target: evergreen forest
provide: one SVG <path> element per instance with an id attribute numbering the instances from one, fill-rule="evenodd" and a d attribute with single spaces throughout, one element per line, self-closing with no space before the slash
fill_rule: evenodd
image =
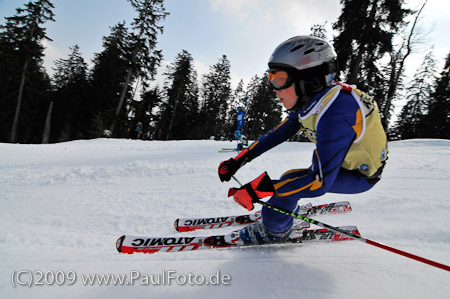
<path id="1" fill-rule="evenodd" d="M 234 90 L 231 85 L 230 70 L 232 66 L 225 52 L 209 70 L 205 75 L 199 77 L 191 53 L 181 48 L 174 60 L 164 71 L 165 81 L 163 85 L 153 84 L 164 53 L 157 48 L 158 35 L 163 32 L 165 19 L 170 12 L 165 9 L 164 0 L 127 0 L 137 14 L 129 25 L 124 21 L 112 26 L 108 36 L 103 36 L 101 52 L 95 53 L 92 63 L 85 62 L 78 44 L 73 45 L 68 56 L 54 62 L 54 73 L 50 76 L 43 66 L 44 50 L 43 41 L 52 39 L 46 32 L 46 23 L 55 22 L 54 0 L 33 0 L 17 8 L 14 15 L 6 18 L 0 25 L 0 142 L 19 143 L 51 143 L 103 137 L 124 138 L 138 138 L 146 140 L 172 140 L 221 138 L 230 140 L 237 126 L 237 110 L 245 106 L 245 119 L 243 133 L 250 139 L 256 138 L 279 124 L 283 116 L 283 111 L 271 88 L 266 74 L 257 74 L 245 85 L 242 79 Z M 433 47 L 423 51 L 423 62 L 411 78 L 406 78 L 405 69 L 408 57 L 419 51 L 421 13 L 427 1 L 417 10 L 407 9 L 405 0 L 340 0 L 341 14 L 333 25 L 333 37 L 330 41 L 336 49 L 340 70 L 338 76 L 339 80 L 357 86 L 377 99 L 383 123 L 390 140 L 417 138 L 450 138 L 450 52 L 443 63 L 435 60 Z M 310 27 L 311 35 L 327 38 L 327 33 L 323 23 Z M 404 103 L 400 112 L 392 122 L 395 103 Z M 444 64 L 442 70 L 435 67 Z"/>

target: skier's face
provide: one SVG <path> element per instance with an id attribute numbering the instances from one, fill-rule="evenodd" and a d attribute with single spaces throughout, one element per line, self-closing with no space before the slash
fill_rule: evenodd
<path id="1" fill-rule="evenodd" d="M 279 90 L 273 90 L 276 92 L 276 96 L 280 99 L 280 101 L 287 110 L 292 109 L 295 105 L 297 103 L 298 97 L 295 91 L 295 84 L 291 84 L 288 88 L 286 88 Z"/>

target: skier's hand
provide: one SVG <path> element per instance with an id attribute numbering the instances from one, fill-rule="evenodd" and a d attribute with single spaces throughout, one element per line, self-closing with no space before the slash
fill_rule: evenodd
<path id="1" fill-rule="evenodd" d="M 230 188 L 229 190 L 228 197 L 233 196 L 234 201 L 235 201 L 240 205 L 245 208 L 249 211 L 253 210 L 254 207 L 253 203 L 254 201 L 265 197 L 274 195 L 275 189 L 271 180 L 267 172 L 265 172 L 254 180 L 246 184 L 239 188 Z"/>
<path id="2" fill-rule="evenodd" d="M 235 157 L 225 161 L 221 162 L 218 169 L 218 173 L 219 177 L 222 182 L 231 180 L 231 176 L 232 176 L 236 173 L 238 169 L 251 160 L 251 156 L 249 150 L 245 149 Z"/>

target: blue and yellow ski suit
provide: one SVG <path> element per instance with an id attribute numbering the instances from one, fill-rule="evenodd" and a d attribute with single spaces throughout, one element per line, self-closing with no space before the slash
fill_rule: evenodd
<path id="1" fill-rule="evenodd" d="M 373 99 L 363 92 L 346 84 L 336 82 L 330 87 L 316 95 L 305 107 L 298 111 L 290 113 L 282 123 L 255 141 L 249 148 L 250 155 L 254 158 L 294 136 L 299 130 L 303 130 L 309 139 L 316 144 L 312 160 L 312 165 L 306 169 L 296 169 L 290 170 L 283 174 L 279 180 L 272 180 L 276 191 L 269 203 L 290 210 L 294 210 L 299 199 L 319 196 L 328 192 L 352 194 L 367 191 L 379 180 L 388 154 L 387 139 L 381 121 L 377 104 Z M 262 213 L 264 226 L 271 231 L 277 233 L 286 231 L 292 224 L 292 217 L 277 212 L 267 208 L 263 208 Z"/>

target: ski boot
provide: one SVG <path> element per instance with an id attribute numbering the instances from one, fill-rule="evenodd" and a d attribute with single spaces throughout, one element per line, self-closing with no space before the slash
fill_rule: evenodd
<path id="1" fill-rule="evenodd" d="M 240 239 L 247 245 L 252 244 L 261 244 L 281 242 L 285 241 L 288 239 L 291 232 L 291 228 L 281 233 L 275 233 L 271 232 L 265 228 L 262 222 L 257 222 L 247 226 L 240 230 L 239 235 Z"/>

